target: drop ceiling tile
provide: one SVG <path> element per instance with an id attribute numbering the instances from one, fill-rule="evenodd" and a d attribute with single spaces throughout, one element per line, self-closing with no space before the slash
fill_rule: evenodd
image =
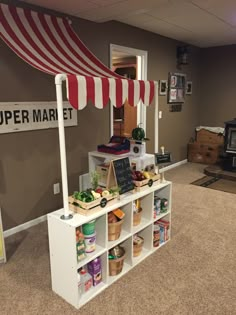
<path id="1" fill-rule="evenodd" d="M 205 9 L 212 8 L 223 3 L 227 2 L 227 5 L 231 0 L 227 1 L 229 0 L 223 1 L 225 0 L 191 0 L 191 4 L 192 3 L 200 7 Z"/>
<path id="2" fill-rule="evenodd" d="M 224 20 L 228 23 L 233 26 L 236 26 L 236 1 L 234 0 L 229 0 L 225 1 L 221 0 L 214 0 L 216 1 L 210 0 L 206 1 L 200 0 L 193 0 L 192 2 L 200 7 L 201 7 L 207 10 L 207 12 L 208 12 L 217 17 Z"/>
<path id="3" fill-rule="evenodd" d="M 199 11 L 199 9 L 197 7 L 190 3 L 184 2 L 166 2 L 159 6 L 158 8 L 150 10 L 148 13 L 149 14 L 154 17 L 163 19 L 168 18 L 179 16 L 186 15 L 190 13 L 198 13 L 195 11 Z"/>
<path id="4" fill-rule="evenodd" d="M 61 12 L 73 15 L 76 15 L 77 12 L 81 12 L 93 9 L 98 7 L 98 5 L 87 0 L 76 0 L 78 1 L 70 0 L 66 0 L 66 2 L 62 0 L 55 1 L 49 0 L 24 0 L 24 2 L 30 3 L 36 5 L 50 9 Z"/>
<path id="5" fill-rule="evenodd" d="M 185 14 L 184 12 L 180 15 L 174 17 L 166 18 L 165 20 L 180 27 L 184 28 L 196 33 L 204 31 L 210 29 L 214 30 L 216 32 L 219 30 L 223 29 L 228 26 L 225 23 L 206 12 L 199 10 L 196 15 L 196 11 L 194 12 L 188 12 L 188 14 Z"/>
<path id="6" fill-rule="evenodd" d="M 144 14 L 131 14 L 128 16 L 126 16 L 122 18 L 117 18 L 117 21 L 119 21 L 123 23 L 134 25 L 139 25 L 141 27 L 147 23 L 149 23 L 151 21 L 155 22 L 157 20 L 153 17 L 148 16 L 150 15 Z"/>
<path id="7" fill-rule="evenodd" d="M 115 4 L 126 1 L 128 0 L 91 0 L 89 1 L 99 6 L 104 6 L 108 5 Z"/>
<path id="8" fill-rule="evenodd" d="M 144 13 L 151 9 L 156 7 L 160 4 L 167 1 L 168 0 L 145 0 L 147 1 L 139 0 L 128 0 L 117 3 L 113 3 L 113 4 L 100 7 L 94 10 L 91 10 L 77 15 L 79 16 L 86 19 L 102 22 L 123 17 L 131 14 L 135 14 L 136 12 L 140 13 Z"/>

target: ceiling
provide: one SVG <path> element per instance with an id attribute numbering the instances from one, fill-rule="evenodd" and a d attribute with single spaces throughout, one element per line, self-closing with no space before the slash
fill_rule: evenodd
<path id="1" fill-rule="evenodd" d="M 99 23 L 114 20 L 124 23 L 174 39 L 178 40 L 200 47 L 207 47 L 236 44 L 236 0 L 65 0 L 23 0 L 25 2 L 51 9 L 68 14 Z"/>

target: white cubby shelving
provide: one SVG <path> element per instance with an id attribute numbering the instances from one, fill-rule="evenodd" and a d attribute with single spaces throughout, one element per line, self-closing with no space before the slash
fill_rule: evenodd
<path id="1" fill-rule="evenodd" d="M 168 232 L 170 241 L 171 227 L 171 198 L 172 182 L 165 181 L 164 183 L 155 182 L 153 185 L 140 192 L 131 192 L 121 195 L 119 199 L 115 202 L 108 202 L 105 208 L 100 208 L 99 211 L 88 216 L 84 216 L 77 213 L 73 213 L 73 218 L 69 220 L 62 220 L 60 216 L 64 214 L 64 208 L 48 214 L 48 221 L 50 260 L 51 271 L 52 289 L 56 293 L 77 309 L 89 301 L 118 279 L 124 275 L 144 259 L 159 249 L 169 241 L 164 242 L 157 247 L 153 247 L 153 240 L 154 222 L 162 218 L 170 221 L 170 226 Z M 87 292 L 83 294 L 79 293 L 78 286 L 77 269 L 84 266 L 97 257 L 101 257 L 102 267 L 102 282 L 98 285 L 92 288 Z M 96 233 L 96 249 L 94 252 L 87 254 L 83 260 L 77 262 L 76 239 L 76 229 L 80 229 L 83 224 L 92 220 L 96 219 L 95 227 Z M 120 238 L 114 241 L 108 241 L 108 222 L 107 217 L 109 212 L 118 208 L 122 209 L 125 213 Z M 125 257 L 122 271 L 118 274 L 114 276 L 109 276 L 109 250 L 118 244 L 125 248 Z M 153 218 L 154 198 L 155 195 L 168 200 L 168 208 L 166 213 L 159 214 L 155 219 Z M 133 227 L 133 202 L 139 198 L 142 209 L 142 217 L 139 225 Z M 133 258 L 133 238 L 135 234 L 140 235 L 144 240 L 143 248 L 139 256 Z"/>

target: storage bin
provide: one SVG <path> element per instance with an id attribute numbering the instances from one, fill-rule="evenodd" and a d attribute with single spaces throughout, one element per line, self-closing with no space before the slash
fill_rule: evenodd
<path id="1" fill-rule="evenodd" d="M 117 275 L 122 272 L 125 256 L 125 249 L 122 247 L 120 247 L 120 250 L 122 250 L 122 256 L 118 258 L 113 259 L 109 259 L 109 276 L 113 276 Z"/>
<path id="2" fill-rule="evenodd" d="M 141 254 L 144 242 L 144 239 L 143 238 L 139 236 L 138 238 L 141 240 L 139 242 L 135 242 L 135 239 L 133 242 L 133 257 L 136 257 L 140 255 Z"/>
<path id="3" fill-rule="evenodd" d="M 116 240 L 120 237 L 123 221 L 123 219 L 119 221 L 114 223 L 108 223 L 108 241 L 112 241 Z"/>
<path id="4" fill-rule="evenodd" d="M 133 226 L 136 226 L 140 224 L 142 215 L 142 208 L 139 208 L 138 212 L 133 212 Z"/>

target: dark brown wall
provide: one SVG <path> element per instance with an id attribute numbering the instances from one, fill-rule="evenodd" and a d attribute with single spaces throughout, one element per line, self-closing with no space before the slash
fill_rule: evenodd
<path id="1" fill-rule="evenodd" d="M 0 196 L 4 229 L 11 228 L 54 210 L 62 206 L 62 194 L 53 196 L 53 184 L 59 181 L 61 177 L 58 138 L 58 129 L 52 129 L 0 135 Z M 126 46 L 148 51 L 148 79 L 152 80 L 167 79 L 169 71 L 176 71 L 176 46 L 180 43 L 169 39 L 116 22 L 98 24 L 78 19 L 73 19 L 73 27 L 84 42 L 89 48 L 100 60 L 109 66 L 109 43 Z M 96 149 L 97 144 L 109 142 L 109 107 L 103 110 L 99 110 L 90 105 L 78 113 L 78 126 L 66 128 L 67 158 L 68 164 L 69 192 L 71 193 L 78 188 L 79 175 L 88 171 L 88 151 Z M 0 46 L 0 53 L 1 57 L 0 68 L 1 77 L 0 82 L 0 89 L 1 101 L 49 101 L 56 100 L 54 78 L 34 69 L 19 58 L 1 41 Z M 197 59 L 198 49 L 192 48 L 192 56 L 190 65 L 183 68 L 182 72 L 187 73 L 187 78 L 193 80 L 193 95 L 186 98 L 182 113 L 170 113 L 165 96 L 159 97 L 160 108 L 163 112 L 163 117 L 160 121 L 159 142 L 172 152 L 175 161 L 186 159 L 186 145 L 193 132 L 195 126 L 199 124 L 198 113 L 198 70 Z M 153 116 L 154 106 L 147 109 L 147 136 L 151 138 L 148 148 L 149 152 L 153 152 L 154 124 Z"/>
<path id="2" fill-rule="evenodd" d="M 201 77 L 200 79 L 201 83 L 200 104 L 199 102 L 200 110 L 200 121 L 201 125 L 217 126 L 224 127 L 224 121 L 231 120 L 236 117 L 236 45 L 229 45 L 231 46 L 226 46 L 204 49 L 201 50 Z"/>

